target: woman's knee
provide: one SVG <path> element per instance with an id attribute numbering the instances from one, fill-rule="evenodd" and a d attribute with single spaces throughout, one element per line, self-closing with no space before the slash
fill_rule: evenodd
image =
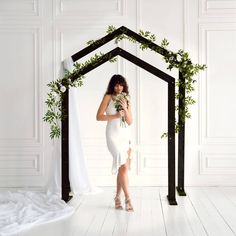
<path id="1" fill-rule="evenodd" d="M 127 163 L 122 165 L 121 165 L 119 169 L 119 173 L 121 174 L 125 174 L 127 172 L 128 168 Z"/>

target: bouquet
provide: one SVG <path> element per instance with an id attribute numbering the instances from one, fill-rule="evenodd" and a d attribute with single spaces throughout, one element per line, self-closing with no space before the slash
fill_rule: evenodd
<path id="1" fill-rule="evenodd" d="M 129 99 L 130 101 L 129 95 L 123 92 L 119 94 L 115 97 L 114 105 L 115 104 L 116 111 L 118 112 L 122 110 L 123 110 L 123 109 L 120 103 L 120 100 L 124 98 L 126 100 L 127 104 L 127 109 L 129 105 Z M 123 116 L 122 115 L 120 122 L 120 126 L 122 127 L 126 127 L 125 121 L 125 117 Z"/>

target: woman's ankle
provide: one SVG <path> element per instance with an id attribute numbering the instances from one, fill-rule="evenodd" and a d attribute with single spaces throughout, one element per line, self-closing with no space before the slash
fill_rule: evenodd
<path id="1" fill-rule="evenodd" d="M 115 197 L 116 198 L 120 198 L 120 194 L 116 194 Z"/>

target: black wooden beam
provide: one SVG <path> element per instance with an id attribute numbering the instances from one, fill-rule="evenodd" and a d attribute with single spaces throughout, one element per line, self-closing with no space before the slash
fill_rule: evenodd
<path id="1" fill-rule="evenodd" d="M 122 26 L 120 27 L 111 33 L 95 41 L 95 42 L 88 46 L 71 56 L 71 57 L 74 63 L 75 62 L 80 59 L 86 55 L 87 55 L 93 51 L 109 42 L 114 39 L 118 36 L 124 34 L 131 37 L 137 41 L 137 42 L 146 44 L 148 47 L 148 48 L 157 52 L 162 55 L 164 55 L 168 53 L 168 50 L 154 43 L 140 35 L 133 31 L 129 29 L 124 26 Z"/>
<path id="2" fill-rule="evenodd" d="M 137 57 L 124 50 L 120 48 L 119 49 L 119 55 L 128 60 L 134 64 L 140 67 L 149 72 L 168 83 L 175 83 L 175 79 L 171 76 L 153 66 Z"/>
<path id="3" fill-rule="evenodd" d="M 123 32 L 123 31 L 125 28 L 123 25 L 116 30 L 109 34 L 95 41 L 95 42 L 88 46 L 71 56 L 71 57 L 73 61 L 74 62 L 78 60 L 88 54 L 100 47 L 104 45 L 118 36 L 124 33 Z"/>
<path id="4" fill-rule="evenodd" d="M 179 99 L 179 114 L 178 121 L 179 119 L 179 124 L 181 128 L 179 131 L 178 136 L 178 185 L 176 189 L 177 189 L 179 195 L 182 196 L 186 196 L 186 193 L 184 187 L 184 169 L 185 149 L 185 122 L 184 118 L 185 117 L 181 118 L 181 113 L 180 111 L 184 111 L 185 110 L 185 106 L 184 102 L 185 98 L 185 87 L 183 86 L 185 82 L 185 78 L 181 75 L 183 74 L 179 72 L 179 83 L 180 81 L 179 90 L 179 95 L 180 93 Z"/>
<path id="5" fill-rule="evenodd" d="M 154 43 L 140 35 L 133 31 L 125 27 L 121 30 L 123 31 L 125 35 L 132 37 L 132 38 L 140 43 L 147 45 L 149 49 L 150 49 L 156 52 L 161 55 L 163 55 L 163 56 L 169 52 L 168 50 Z"/>
<path id="6" fill-rule="evenodd" d="M 66 116 L 62 121 L 61 126 L 62 131 L 61 146 L 62 157 L 61 164 L 61 172 L 62 190 L 62 199 L 67 202 L 69 201 L 70 197 L 69 195 L 70 191 L 69 171 L 69 93 L 67 89 L 63 95 L 62 106 L 65 112 Z"/>
<path id="7" fill-rule="evenodd" d="M 95 62 L 97 63 L 92 63 L 88 64 L 88 65 L 78 72 L 71 75 L 71 80 L 72 82 L 77 79 L 80 75 L 84 75 L 92 70 L 96 68 L 113 58 L 118 55 L 119 51 L 119 49 L 118 47 L 114 49 L 103 55 L 99 58 L 100 59 Z"/>
<path id="8" fill-rule="evenodd" d="M 77 79 L 80 75 L 83 75 L 87 73 L 101 65 L 106 62 L 110 59 L 114 58 L 114 57 L 119 55 L 131 62 L 135 64 L 163 80 L 168 83 L 175 83 L 175 79 L 171 76 L 160 70 L 148 63 L 135 56 L 124 50 L 118 47 L 101 56 L 97 62 L 95 63 L 97 64 L 92 63 L 85 67 L 81 70 L 78 72 L 71 75 L 71 78 L 72 82 Z"/>
<path id="9" fill-rule="evenodd" d="M 114 57 L 119 55 L 138 66 L 153 74 L 168 83 L 168 195 L 167 197 L 170 205 L 177 205 L 175 197 L 175 79 L 169 75 L 163 72 L 146 62 L 118 47 L 100 57 L 96 64 L 92 63 L 85 67 L 77 73 L 72 74 L 71 80 L 73 81 L 81 75 L 85 74 L 96 68 Z M 69 165 L 68 161 L 69 159 L 69 155 L 68 122 L 69 122 L 68 117 L 62 122 L 62 151 L 62 185 L 63 193 L 62 193 L 64 201 L 68 201 L 69 197 L 70 188 L 69 181 Z M 68 98 L 68 90 L 65 94 L 65 98 L 63 101 L 63 108 L 69 116 Z"/>
<path id="10" fill-rule="evenodd" d="M 170 205 L 177 205 L 176 199 L 175 196 L 175 84 L 171 83 L 168 83 L 168 193 L 167 197 Z"/>

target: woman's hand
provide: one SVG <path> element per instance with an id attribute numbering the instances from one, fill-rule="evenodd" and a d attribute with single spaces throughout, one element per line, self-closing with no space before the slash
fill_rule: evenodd
<path id="1" fill-rule="evenodd" d="M 122 110 L 119 112 L 121 116 L 123 116 L 129 126 L 130 124 L 131 126 L 132 120 L 131 106 L 130 101 L 128 105 L 127 102 L 125 98 L 121 98 L 123 99 L 120 99 L 120 105 L 122 106 Z"/>
<path id="2" fill-rule="evenodd" d="M 125 116 L 125 114 L 124 110 L 121 110 L 115 114 L 115 118 L 120 118 Z"/>
<path id="3" fill-rule="evenodd" d="M 120 104 L 122 107 L 124 112 L 127 112 L 128 111 L 127 102 L 125 98 L 121 98 L 120 100 Z"/>
<path id="4" fill-rule="evenodd" d="M 124 117 L 126 114 L 124 110 L 120 110 L 119 113 L 120 117 Z"/>

